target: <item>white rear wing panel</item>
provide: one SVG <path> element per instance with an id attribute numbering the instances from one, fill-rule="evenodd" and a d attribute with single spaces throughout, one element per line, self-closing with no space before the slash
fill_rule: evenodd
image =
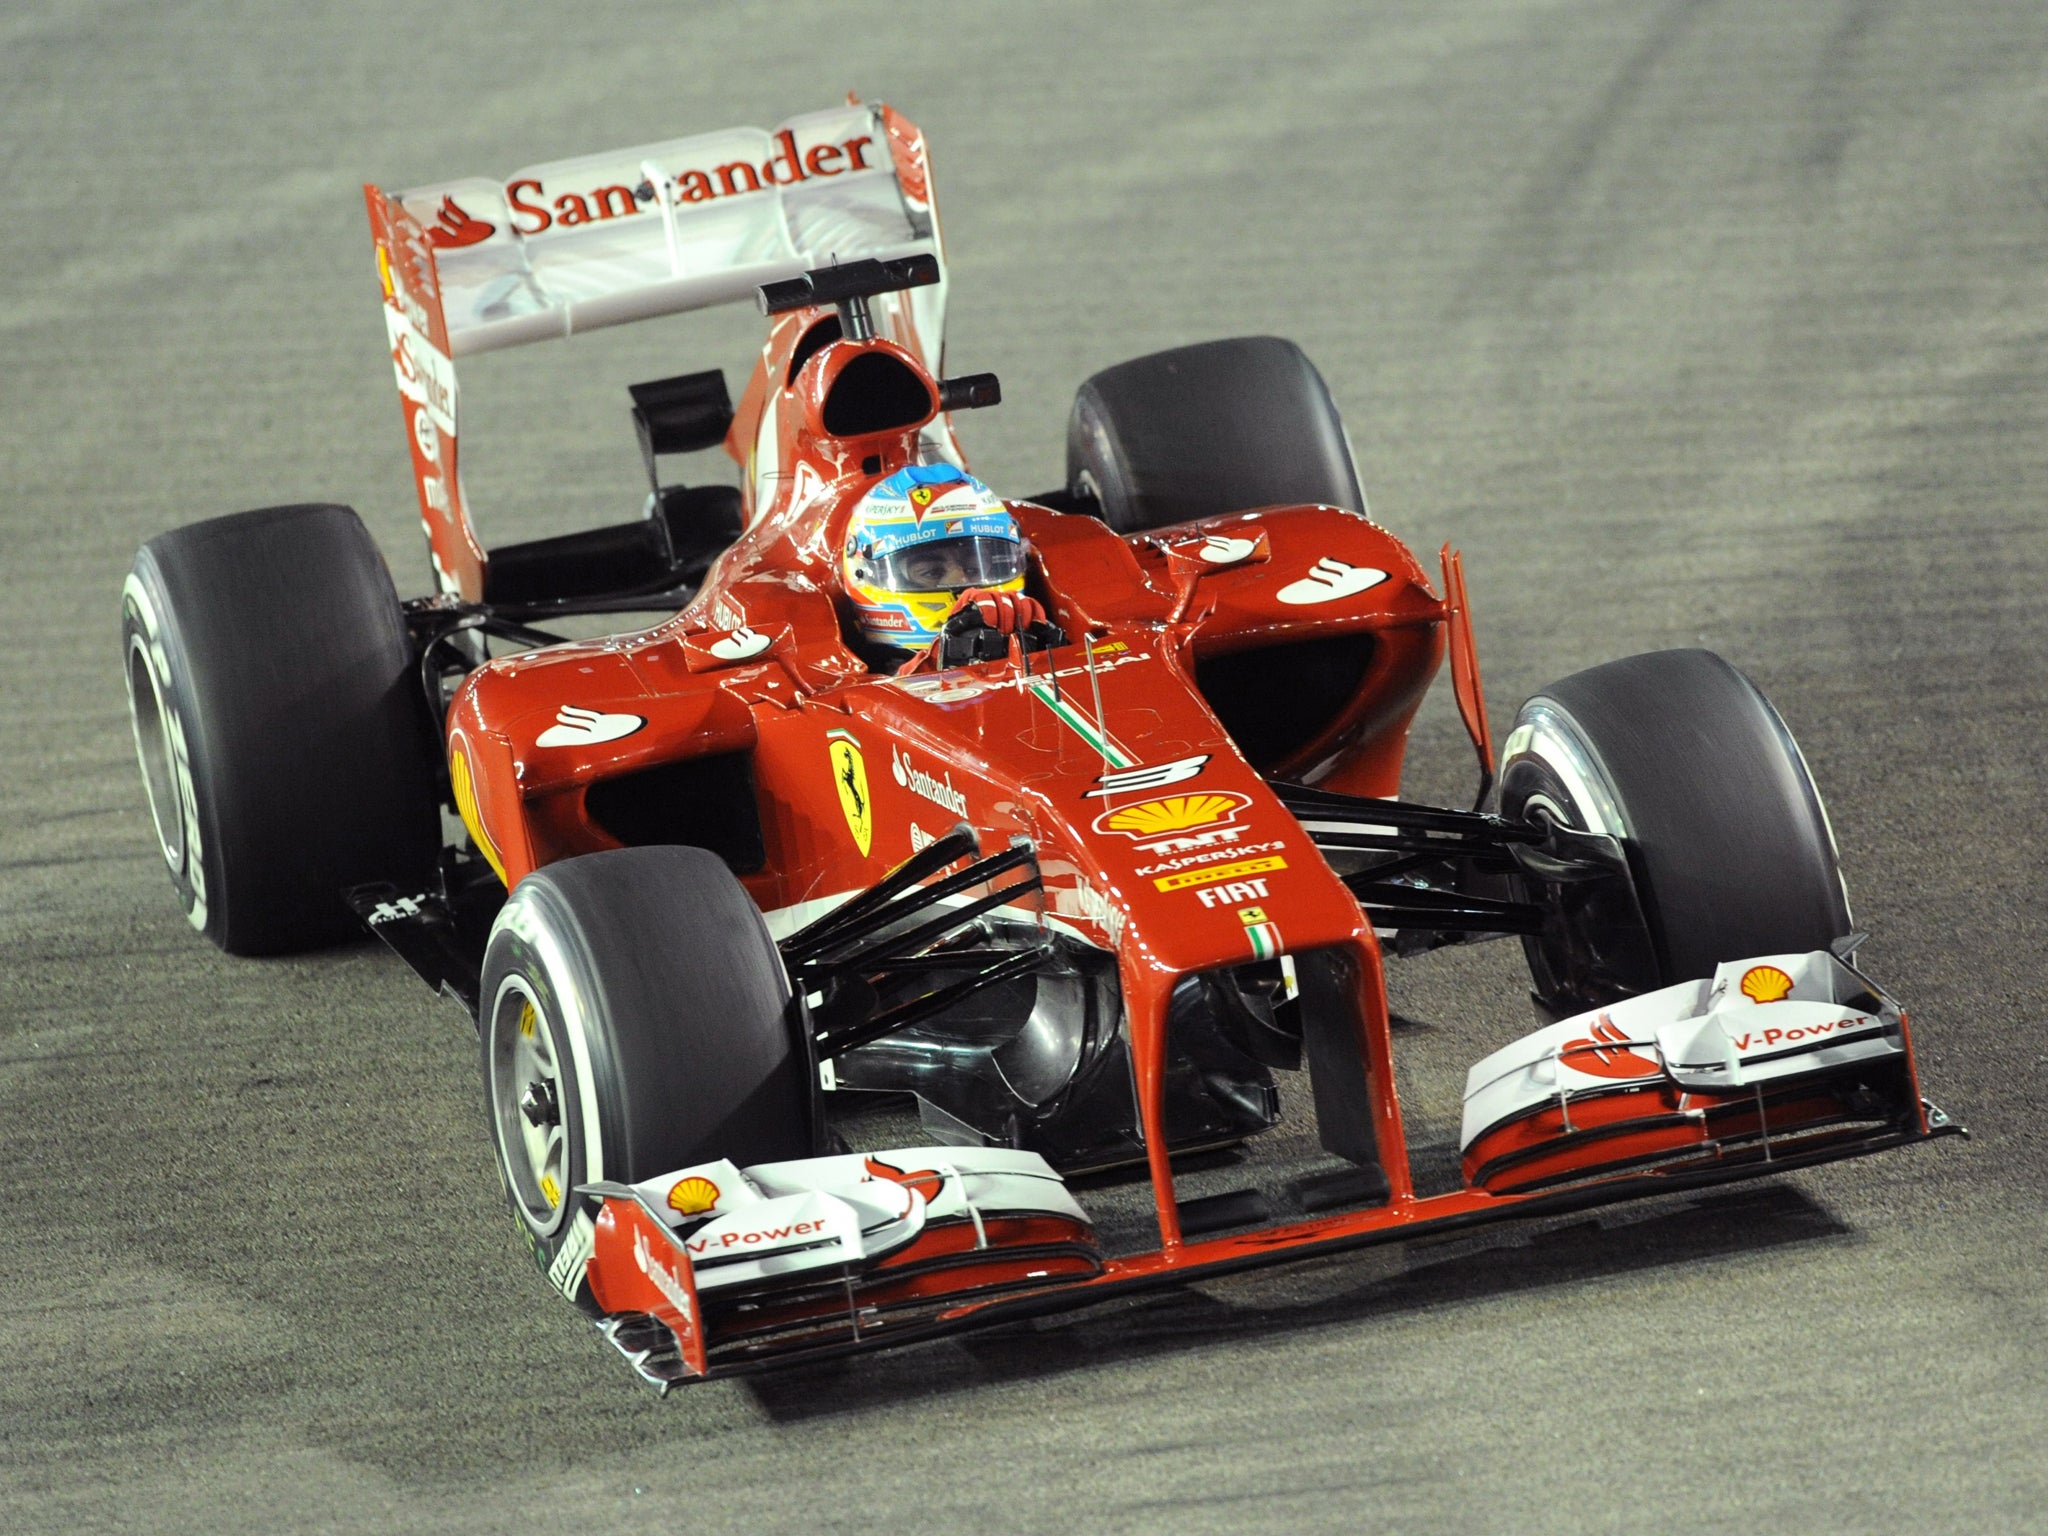
<path id="1" fill-rule="evenodd" d="M 472 177 L 408 190 L 395 198 L 423 228 L 434 251 L 450 356 L 455 357 L 753 297 L 756 287 L 839 261 L 931 253 L 943 261 L 921 134 L 887 106 L 850 105 L 789 119 L 773 130 L 737 128 L 526 167 L 503 181 Z M 941 295 L 928 291 L 919 328 L 932 337 L 942 333 Z"/>
<path id="2" fill-rule="evenodd" d="M 881 331 L 918 353 L 936 376 L 942 369 L 946 269 L 921 130 L 887 106 L 855 103 L 786 120 L 774 130 L 737 128 L 527 167 L 501 182 L 482 177 L 442 182 L 393 195 L 365 187 L 384 296 L 393 363 L 404 409 L 421 512 L 441 590 L 480 601 L 490 558 L 474 527 L 458 472 L 459 397 L 453 360 L 461 356 L 754 297 L 757 287 L 840 261 L 928 254 L 940 262 L 938 283 L 876 299 L 873 314 Z"/>

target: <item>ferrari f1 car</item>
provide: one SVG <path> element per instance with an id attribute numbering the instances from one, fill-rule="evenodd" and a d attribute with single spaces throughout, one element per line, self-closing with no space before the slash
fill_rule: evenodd
<path id="1" fill-rule="evenodd" d="M 302 950 L 368 928 L 475 1018 L 492 1136 L 516 1225 L 550 1282 L 659 1387 L 1088 1304 L 1122 1292 L 1393 1239 L 1777 1172 L 1918 1142 L 1955 1129 L 1920 1093 L 1906 1013 L 1864 973 L 1823 802 L 1779 714 L 1741 673 L 1703 650 L 1639 655 L 1568 676 L 1527 701 L 1495 752 L 1457 554 L 1443 549 L 1439 584 L 1367 513 L 1346 435 L 1319 373 L 1292 343 L 1261 337 L 1187 346 L 1110 367 L 1079 388 L 1059 491 L 1009 500 L 1043 621 L 898 663 L 857 631 L 839 561 L 853 507 L 891 476 L 965 474 L 952 415 L 998 402 L 997 380 L 943 369 L 944 253 L 922 134 L 892 109 L 856 104 L 790 120 L 367 198 L 390 347 L 438 591 L 404 603 L 356 514 L 335 505 L 280 506 L 180 528 L 146 544 L 125 587 L 125 663 L 139 755 L 162 855 L 191 924 L 234 954 Z M 632 418 L 651 481 L 640 517 L 487 550 L 462 490 L 458 358 L 600 326 L 749 298 L 768 316 L 767 339 L 736 406 L 717 371 L 632 385 Z M 1403 1131 L 1383 974 L 1388 957 L 1505 935 L 1522 941 L 1542 1026 L 1471 1067 L 1453 1187 L 1418 1189 Z M 1409 721 L 1445 660 L 1482 785 L 1472 811 L 1399 799 Z M 545 627 L 565 614 L 668 612 L 672 617 L 604 640 L 566 641 Z M 671 479 L 674 455 L 721 447 L 742 467 L 737 486 Z M 1288 1098 L 1313 1111 L 1314 1140 L 1270 1138 Z"/>

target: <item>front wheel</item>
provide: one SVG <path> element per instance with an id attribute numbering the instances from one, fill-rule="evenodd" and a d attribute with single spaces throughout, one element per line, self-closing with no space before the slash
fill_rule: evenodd
<path id="1" fill-rule="evenodd" d="M 153 538 L 139 552 L 123 593 L 123 653 L 134 736 L 159 850 L 189 921 L 230 954 L 263 954 L 315 948 L 361 931 L 342 896 L 347 887 L 381 880 L 417 891 L 432 877 L 440 846 L 432 740 L 400 603 L 376 545 L 352 509 L 316 504 L 263 509 L 193 524 Z"/>
<path id="2" fill-rule="evenodd" d="M 815 1078 L 792 1016 L 787 975 L 759 912 L 726 866 L 705 849 L 650 845 L 587 855 L 547 865 L 519 883 L 494 924 L 483 966 L 479 1031 L 487 1110 L 504 1185 L 521 1235 L 556 1288 L 579 1305 L 591 1306 L 583 1272 L 593 1238 L 594 1201 L 576 1196 L 576 1187 L 601 1180 L 628 1183 L 723 1158 L 744 1165 L 806 1157 L 814 1151 Z"/>
<path id="3" fill-rule="evenodd" d="M 1127 534 L 1256 507 L 1297 504 L 1329 504 L 1356 511 L 1366 509 L 1348 438 L 1324 380 L 1298 345 L 1275 337 L 1242 337 L 1197 344 L 1133 359 L 1093 375 L 1077 391 L 1069 421 L 1067 459 L 1070 490 L 1096 506 L 1111 529 Z"/>
<path id="4" fill-rule="evenodd" d="M 1674 650 L 1630 657 L 1582 671 L 1553 684 L 1525 702 L 1503 749 L 1499 809 L 1510 820 L 1551 823 L 1620 839 L 1627 855 L 1629 880 L 1549 884 L 1537 891 L 1549 921 L 1544 933 L 1525 940 L 1537 1003 L 1554 1017 L 1598 1007 L 1625 995 L 1710 975 L 1721 962 L 1757 955 L 1821 950 L 1851 931 L 1851 917 L 1831 827 L 1800 751 L 1777 712 L 1755 685 L 1719 656 L 1702 650 Z"/>

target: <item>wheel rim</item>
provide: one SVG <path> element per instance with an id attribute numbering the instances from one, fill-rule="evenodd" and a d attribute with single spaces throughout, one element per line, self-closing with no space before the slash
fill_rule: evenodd
<path id="1" fill-rule="evenodd" d="M 1544 914 L 1543 932 L 1524 936 L 1524 945 L 1539 1006 L 1552 1019 L 1581 1012 L 1662 985 L 1661 962 L 1637 885 L 1626 880 L 1540 885 L 1533 895 Z M 1497 807 L 1505 818 L 1539 827 L 1547 824 L 1633 843 L 1634 829 L 1607 768 L 1575 720 L 1549 699 L 1540 697 L 1525 704 L 1503 748 Z"/>
<path id="2" fill-rule="evenodd" d="M 168 720 L 154 669 L 141 634 L 131 638 L 128 673 L 128 686 L 132 728 L 149 806 L 164 860 L 174 876 L 183 874 L 186 856 L 183 814 Z"/>
<path id="3" fill-rule="evenodd" d="M 515 1206 L 534 1231 L 546 1237 L 561 1225 L 570 1203 L 570 1117 L 574 1111 L 572 1093 L 564 1068 L 565 1055 L 557 1026 L 522 978 L 514 975 L 503 984 L 493 1011 L 491 1071 L 491 1104 L 500 1157 L 511 1187 Z"/>
<path id="4" fill-rule="evenodd" d="M 1511 818 L 1525 820 L 1541 815 L 1572 829 L 1619 838 L 1631 836 L 1627 820 L 1604 771 L 1569 717 L 1539 698 L 1526 704 L 1502 751 L 1502 812 Z M 1517 764 L 1532 762 L 1540 767 L 1537 784 L 1514 795 Z"/>

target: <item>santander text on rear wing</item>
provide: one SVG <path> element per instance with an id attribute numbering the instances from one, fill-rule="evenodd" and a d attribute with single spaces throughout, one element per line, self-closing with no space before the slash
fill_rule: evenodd
<path id="1" fill-rule="evenodd" d="M 743 127 L 531 166 L 503 180 L 473 178 L 430 184 L 394 196 L 433 247 L 451 356 L 484 351 L 659 315 L 752 298 L 758 286 L 838 261 L 940 252 L 921 135 L 890 108 L 850 105 L 789 119 L 772 131 Z"/>
<path id="2" fill-rule="evenodd" d="M 927 254 L 940 261 L 940 281 L 897 297 L 887 326 L 940 371 L 945 295 L 943 253 L 923 137 L 918 129 L 886 105 L 851 104 L 786 120 L 773 130 L 742 127 L 530 166 L 501 180 L 471 176 L 395 193 L 364 187 L 383 287 L 392 359 L 404 405 L 424 523 L 442 589 L 476 600 L 488 558 L 472 527 L 457 475 L 458 401 L 453 360 L 461 356 L 755 297 L 758 287 L 837 262 Z"/>

